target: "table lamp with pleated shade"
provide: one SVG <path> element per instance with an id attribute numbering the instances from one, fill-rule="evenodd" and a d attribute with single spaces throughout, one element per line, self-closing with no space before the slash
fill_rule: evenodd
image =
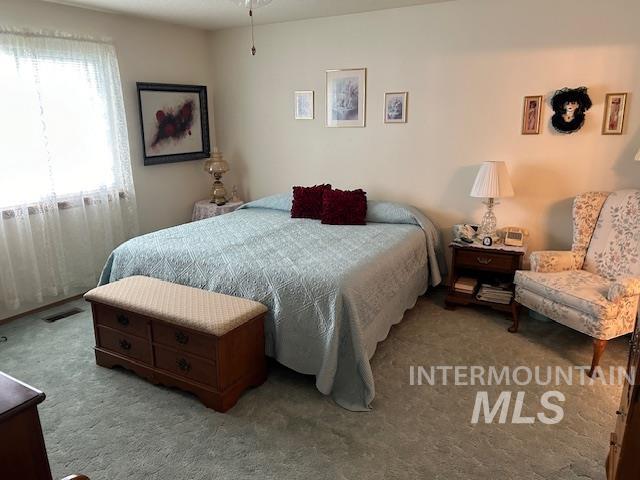
<path id="1" fill-rule="evenodd" d="M 482 164 L 476 178 L 470 194 L 471 197 L 482 198 L 486 199 L 487 209 L 483 217 L 478 233 L 480 237 L 492 237 L 496 235 L 497 220 L 493 211 L 493 208 L 496 203 L 494 199 L 514 196 L 514 192 L 505 162 L 487 161 Z"/>

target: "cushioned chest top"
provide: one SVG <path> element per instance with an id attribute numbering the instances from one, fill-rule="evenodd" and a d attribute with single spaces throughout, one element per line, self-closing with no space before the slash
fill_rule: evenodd
<path id="1" fill-rule="evenodd" d="M 146 276 L 132 276 L 94 289 L 86 293 L 84 298 L 90 301 L 104 304 L 186 327 L 220 336 L 228 332 L 267 311 L 267 307 L 258 302 L 167 282 Z"/>

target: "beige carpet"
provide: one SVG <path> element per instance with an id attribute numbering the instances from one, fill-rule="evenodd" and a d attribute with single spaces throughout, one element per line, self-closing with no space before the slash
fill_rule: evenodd
<path id="1" fill-rule="evenodd" d="M 82 300 L 69 304 L 82 306 L 84 312 L 49 325 L 38 319 L 50 311 L 0 326 L 0 333 L 9 339 L 0 345 L 0 369 L 43 390 L 48 396 L 39 409 L 55 479 L 79 471 L 95 480 L 136 479 L 417 479 L 604 479 L 604 463 L 621 387 L 600 385 L 556 387 L 566 396 L 564 421 L 556 425 L 470 424 L 476 391 L 485 388 L 493 400 L 505 387 L 440 386 L 410 386 L 409 369 L 410 365 L 565 366 L 590 362 L 591 339 L 555 323 L 538 321 L 523 315 L 520 334 L 507 334 L 508 321 L 503 315 L 484 309 L 443 310 L 442 291 L 422 298 L 380 346 L 372 361 L 377 393 L 371 413 L 354 413 L 343 410 L 315 389 L 313 380 L 273 363 L 267 383 L 245 394 L 236 407 L 224 415 L 205 408 L 191 395 L 150 384 L 122 370 L 109 370 L 95 366 L 92 349 L 94 340 L 89 310 Z M 523 415 L 533 415 L 540 410 L 539 396 L 551 387 L 513 386 L 506 389 L 526 392 Z M 603 365 L 625 365 L 628 337 L 610 342 Z"/>

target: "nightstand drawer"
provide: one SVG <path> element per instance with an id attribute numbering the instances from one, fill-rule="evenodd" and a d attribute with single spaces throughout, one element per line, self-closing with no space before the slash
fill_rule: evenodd
<path id="1" fill-rule="evenodd" d="M 519 267 L 514 261 L 515 256 L 495 253 L 486 251 L 466 249 L 461 249 L 457 251 L 455 259 L 457 266 L 465 268 L 472 268 L 476 270 L 485 270 L 512 273 Z"/>

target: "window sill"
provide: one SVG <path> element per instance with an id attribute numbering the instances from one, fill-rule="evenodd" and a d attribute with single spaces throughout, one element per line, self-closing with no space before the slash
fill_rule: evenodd
<path id="1" fill-rule="evenodd" d="M 89 206 L 103 203 L 103 200 L 89 194 L 74 199 L 62 200 L 57 202 L 57 210 L 66 210 L 82 206 Z M 27 205 L 26 208 L 29 215 L 34 215 L 41 214 L 51 209 L 51 206 L 42 202 L 34 202 Z M 24 209 L 25 205 L 14 207 L 0 207 L 1 216 L 3 220 L 11 219 L 17 217 L 16 209 Z M 114 200 L 113 193 L 117 193 L 118 198 L 122 200 L 127 199 L 130 195 L 122 190 L 118 190 L 120 191 L 107 193 L 107 201 L 111 202 Z"/>

